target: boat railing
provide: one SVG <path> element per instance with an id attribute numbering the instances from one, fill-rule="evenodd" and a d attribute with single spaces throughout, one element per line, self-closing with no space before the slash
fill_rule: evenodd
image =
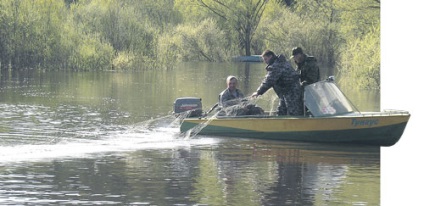
<path id="1" fill-rule="evenodd" d="M 407 111 L 403 110 L 390 109 L 386 109 L 380 112 L 366 112 L 360 113 L 364 116 L 406 116 L 411 114 Z"/>
<path id="2" fill-rule="evenodd" d="M 269 112 L 264 113 L 266 114 L 254 115 L 250 115 L 230 116 L 220 116 L 214 115 L 213 118 L 222 119 L 234 119 L 255 118 L 323 118 L 342 117 L 357 116 L 368 117 L 389 116 L 407 116 L 411 114 L 407 111 L 403 110 L 389 109 L 387 109 L 380 112 L 348 112 L 348 113 L 331 116 L 323 116 L 319 117 L 309 116 L 279 116 L 275 113 L 270 114 Z M 210 117 L 204 117 L 202 118 L 208 119 L 213 117 L 208 116 Z"/>
<path id="3" fill-rule="evenodd" d="M 392 114 L 396 114 L 396 115 L 400 114 L 405 115 L 409 115 L 409 112 L 405 110 L 388 109 L 387 109 L 383 110 L 384 113 Z"/>

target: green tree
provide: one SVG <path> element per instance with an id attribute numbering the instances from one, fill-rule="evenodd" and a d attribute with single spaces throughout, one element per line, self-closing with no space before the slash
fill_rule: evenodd
<path id="1" fill-rule="evenodd" d="M 2 35 L 2 39 L 0 44 L 2 48 L 0 56 L 3 70 L 7 67 L 15 68 L 44 67 L 52 64 L 56 66 L 61 65 L 62 61 L 61 50 L 61 28 L 62 24 L 66 18 L 64 2 L 60 1 L 49 0 L 37 1 L 28 1 L 24 0 L 16 1 L 6 0 L 0 2 L 1 16 L 0 28 Z"/>
<path id="2" fill-rule="evenodd" d="M 312 54 L 317 56 L 321 60 L 325 67 L 331 68 L 327 71 L 327 75 L 333 75 L 334 71 L 333 70 L 340 55 L 339 51 L 340 47 L 343 43 L 344 39 L 340 34 L 339 30 L 342 23 L 340 17 L 340 10 L 337 6 L 336 2 L 340 0 L 325 0 L 321 1 L 311 0 L 306 0 L 302 1 L 296 1 L 293 7 L 295 12 L 299 14 L 300 17 L 306 21 L 312 22 L 320 28 L 317 35 L 322 37 L 314 44 L 307 46 Z"/>
<path id="3" fill-rule="evenodd" d="M 341 31 L 347 40 L 356 38 L 361 37 L 374 30 L 376 26 L 380 25 L 380 0 L 358 0 L 352 1 L 336 0 L 335 3 L 340 11 L 340 20 L 342 24 L 340 31 Z"/>
<path id="4" fill-rule="evenodd" d="M 172 58 L 176 60 L 189 61 L 227 61 L 231 55 L 231 48 L 226 48 L 227 43 L 226 33 L 221 30 L 213 19 L 206 19 L 194 25 L 190 24 L 177 26 L 175 30 L 167 35 L 162 36 L 159 41 L 160 45 L 159 53 L 162 58 Z"/>
<path id="5" fill-rule="evenodd" d="M 136 15 L 139 22 L 143 22 L 150 27 L 158 29 L 161 33 L 167 30 L 175 28 L 178 24 L 182 23 L 182 16 L 181 12 L 176 9 L 175 2 L 177 0 L 142 0 L 144 1 L 136 0 L 132 0 L 131 4 L 136 11 L 135 15 Z"/>
<path id="6" fill-rule="evenodd" d="M 332 14 L 331 9 L 325 10 L 318 5 L 305 7 L 299 3 L 294 8 L 278 2 L 270 2 L 264 13 L 263 18 L 258 29 L 257 44 L 263 44 L 265 48 L 283 53 L 287 56 L 291 56 L 291 49 L 296 46 L 300 46 L 309 54 L 317 57 L 321 64 L 328 65 L 332 65 L 336 60 L 338 48 L 341 42 L 340 38 L 337 32 L 337 18 Z M 318 14 L 308 14 L 315 10 Z"/>
<path id="7" fill-rule="evenodd" d="M 204 8 L 220 18 L 225 22 L 226 26 L 234 31 L 237 35 L 238 45 L 242 52 L 243 50 L 245 55 L 250 56 L 251 54 L 252 40 L 254 36 L 264 11 L 269 0 L 242 0 L 244 1 L 232 0 L 225 1 L 217 0 L 197 0 L 199 6 Z"/>
<path id="8" fill-rule="evenodd" d="M 1 0 L 0 5 L 0 65 L 2 70 L 22 68 L 69 69 L 80 70 L 162 68 L 171 68 L 175 61 L 226 61 L 235 55 L 248 55 L 261 53 L 265 48 L 290 55 L 291 47 L 300 46 L 308 53 L 317 57 L 323 67 L 329 69 L 326 75 L 334 75 L 332 69 L 336 67 L 344 82 L 360 82 L 364 88 L 379 88 L 379 44 L 380 0 L 359 0 L 355 1 L 335 0 L 271 0 L 162 0 L 128 0 L 124 1 L 114 0 Z M 369 55 L 363 56 L 365 50 Z"/>
<path id="9" fill-rule="evenodd" d="M 341 83 L 349 86 L 356 85 L 361 88 L 374 89 L 380 89 L 380 0 L 369 0 L 347 1 L 338 0 L 337 5 L 341 12 L 341 21 L 343 22 L 340 31 L 345 38 L 346 42 L 340 50 L 341 52 L 341 57 L 338 63 L 339 78 L 341 79 Z"/>

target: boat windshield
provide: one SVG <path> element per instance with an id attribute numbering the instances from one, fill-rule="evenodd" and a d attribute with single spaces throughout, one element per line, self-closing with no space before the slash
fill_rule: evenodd
<path id="1" fill-rule="evenodd" d="M 313 116 L 317 117 L 324 116 L 332 116 L 350 113 L 355 111 L 353 107 L 348 100 L 340 90 L 333 82 L 326 81 L 322 81 L 306 86 L 304 92 L 305 104 Z"/>

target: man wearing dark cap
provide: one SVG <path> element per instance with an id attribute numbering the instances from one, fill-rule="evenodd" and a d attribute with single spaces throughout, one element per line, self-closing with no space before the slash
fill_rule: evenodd
<path id="1" fill-rule="evenodd" d="M 315 57 L 304 54 L 302 48 L 300 47 L 295 47 L 294 49 L 293 47 L 291 59 L 294 59 L 296 65 L 296 69 L 300 74 L 300 78 L 301 86 L 304 87 L 310 84 L 312 84 L 319 81 L 320 79 L 320 73 L 319 68 L 317 64 L 317 60 Z"/>

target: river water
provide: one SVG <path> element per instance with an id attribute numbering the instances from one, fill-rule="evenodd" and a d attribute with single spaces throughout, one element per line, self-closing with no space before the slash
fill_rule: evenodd
<path id="1" fill-rule="evenodd" d="M 0 205 L 246 205 L 380 205 L 380 148 L 357 145 L 338 145 L 205 136 L 186 137 L 179 133 L 178 123 L 171 113 L 174 100 L 179 97 L 190 96 L 201 97 L 205 111 L 216 103 L 219 92 L 225 88 L 225 80 L 228 75 L 237 75 L 240 79 L 240 89 L 246 94 L 253 93 L 265 75 L 262 63 L 182 63 L 173 70 L 151 70 L 140 72 L 78 72 L 25 70 L 8 74 L 2 74 L 0 82 Z M 379 92 L 341 88 L 351 100 L 361 111 L 379 111 Z M 256 102 L 265 109 L 275 109 L 278 103 L 272 90 Z"/>

